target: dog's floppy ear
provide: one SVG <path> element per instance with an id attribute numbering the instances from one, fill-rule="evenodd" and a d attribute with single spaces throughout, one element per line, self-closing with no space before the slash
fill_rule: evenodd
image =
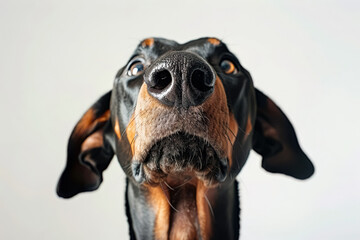
<path id="1" fill-rule="evenodd" d="M 302 150 L 298 142 L 293 126 L 285 115 L 277 105 L 269 98 L 260 91 L 256 89 L 257 113 L 254 132 L 254 138 L 253 149 L 263 157 L 262 162 L 262 167 L 270 172 L 277 173 L 281 173 L 300 179 L 305 179 L 310 177 L 314 172 L 314 166 Z"/>
<path id="2" fill-rule="evenodd" d="M 81 192 L 96 190 L 102 182 L 102 173 L 108 166 L 114 154 L 113 150 L 108 141 L 105 137 L 107 129 L 111 126 L 110 119 L 110 112 L 109 108 L 111 93 L 111 91 L 101 97 L 82 117 L 76 125 L 72 132 L 68 143 L 67 158 L 66 166 L 59 180 L 57 187 L 57 193 L 60 197 L 69 198 Z"/>

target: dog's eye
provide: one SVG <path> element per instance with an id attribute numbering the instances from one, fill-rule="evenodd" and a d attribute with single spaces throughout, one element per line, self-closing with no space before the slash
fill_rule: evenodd
<path id="1" fill-rule="evenodd" d="M 127 75 L 130 76 L 137 76 L 144 72 L 145 67 L 143 62 L 138 60 L 134 60 L 136 61 L 132 62 L 128 68 Z"/>
<path id="2" fill-rule="evenodd" d="M 224 73 L 225 72 L 227 74 L 234 74 L 238 73 L 238 69 L 236 68 L 234 63 L 228 60 L 223 60 L 222 62 L 221 60 L 220 66 Z"/>

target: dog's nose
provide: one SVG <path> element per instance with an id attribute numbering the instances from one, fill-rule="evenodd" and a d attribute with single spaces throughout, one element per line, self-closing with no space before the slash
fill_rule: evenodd
<path id="1" fill-rule="evenodd" d="M 187 108 L 191 106 L 196 106 L 202 104 L 213 92 L 216 78 L 214 72 L 209 64 L 202 58 L 190 52 L 179 51 L 177 52 L 170 52 L 161 57 L 148 68 L 145 72 L 145 82 L 147 86 L 149 94 L 157 99 L 164 104 L 170 106 L 182 107 Z"/>

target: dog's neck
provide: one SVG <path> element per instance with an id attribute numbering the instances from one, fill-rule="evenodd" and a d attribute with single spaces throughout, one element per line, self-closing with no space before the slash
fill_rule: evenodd
<path id="1" fill-rule="evenodd" d="M 150 235 L 155 239 L 201 239 L 205 240 L 212 239 L 238 239 L 239 233 L 239 205 L 237 183 L 236 181 L 226 185 L 213 188 L 206 188 L 202 182 L 194 179 L 185 183 L 175 185 L 175 182 L 165 183 L 152 187 L 140 187 L 130 181 L 127 187 L 127 196 L 128 216 L 131 225 L 130 229 L 136 237 L 136 239 L 148 239 Z"/>

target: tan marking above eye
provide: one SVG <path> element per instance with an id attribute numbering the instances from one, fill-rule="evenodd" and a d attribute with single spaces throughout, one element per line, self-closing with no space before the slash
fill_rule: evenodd
<path id="1" fill-rule="evenodd" d="M 146 48 L 147 47 L 151 47 L 154 43 L 154 39 L 153 38 L 150 38 L 146 39 L 141 43 L 142 47 Z"/>
<path id="2" fill-rule="evenodd" d="M 219 42 L 221 41 L 215 38 L 209 38 L 208 41 L 210 43 L 213 45 L 218 46 L 216 45 L 220 45 L 221 42 Z"/>

